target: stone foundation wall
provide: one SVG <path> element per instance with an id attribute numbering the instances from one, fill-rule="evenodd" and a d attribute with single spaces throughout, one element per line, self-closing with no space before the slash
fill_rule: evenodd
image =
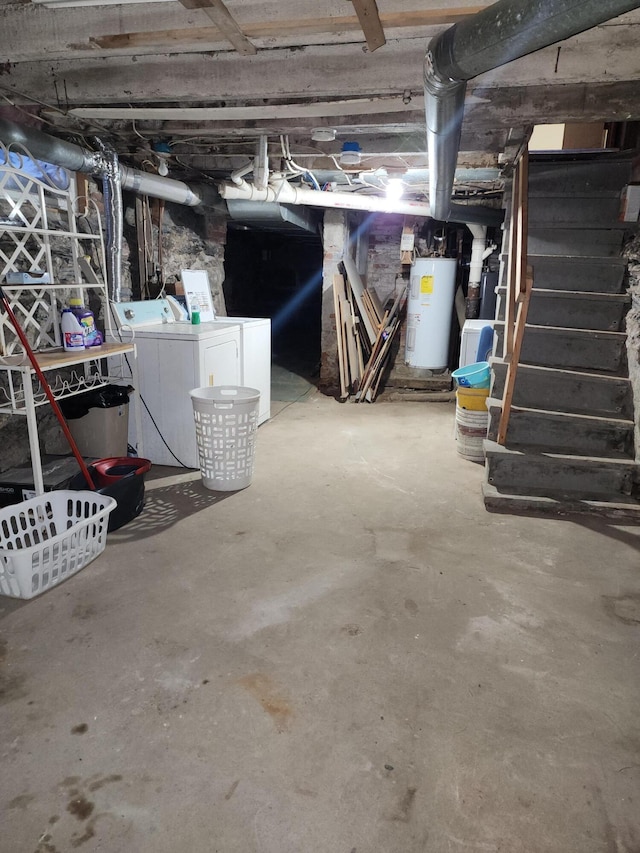
<path id="1" fill-rule="evenodd" d="M 227 217 L 214 211 L 207 211 L 204 215 L 196 212 L 193 208 L 167 203 L 162 218 L 162 268 L 167 292 L 173 294 L 182 269 L 205 270 L 208 274 L 215 312 L 221 317 L 227 314 L 222 285 L 224 278 L 224 249 L 226 241 Z M 126 225 L 123 252 L 123 301 L 141 298 L 136 235 L 134 197 L 129 196 L 125 214 Z M 158 233 L 157 218 L 153 218 L 152 230 L 153 246 L 157 246 Z M 157 253 L 154 253 L 154 263 L 157 263 Z"/>

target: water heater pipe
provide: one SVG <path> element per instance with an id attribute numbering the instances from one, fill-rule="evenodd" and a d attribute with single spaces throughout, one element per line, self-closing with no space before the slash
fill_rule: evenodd
<path id="1" fill-rule="evenodd" d="M 484 225 L 468 224 L 469 229 L 473 237 L 466 304 L 466 318 L 471 319 L 476 319 L 479 313 L 481 279 L 483 267 L 483 262 L 495 249 L 494 245 L 486 247 L 486 237 L 487 229 Z"/>

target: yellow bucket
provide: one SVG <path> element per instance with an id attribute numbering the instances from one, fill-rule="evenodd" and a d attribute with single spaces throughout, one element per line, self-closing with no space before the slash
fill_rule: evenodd
<path id="1" fill-rule="evenodd" d="M 472 411 L 486 411 L 486 400 L 489 395 L 489 388 L 467 388 L 459 387 L 456 393 L 457 403 L 460 408 Z"/>

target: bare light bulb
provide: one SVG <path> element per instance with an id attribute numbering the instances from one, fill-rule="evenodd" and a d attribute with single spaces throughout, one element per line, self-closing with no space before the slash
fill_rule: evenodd
<path id="1" fill-rule="evenodd" d="M 165 177 L 167 176 L 169 171 L 167 163 L 164 159 L 160 159 L 159 162 L 157 171 L 160 176 Z"/>
<path id="2" fill-rule="evenodd" d="M 404 190 L 404 185 L 402 180 L 397 178 L 393 178 L 389 180 L 385 189 L 387 199 L 393 201 L 397 201 L 403 196 Z"/>

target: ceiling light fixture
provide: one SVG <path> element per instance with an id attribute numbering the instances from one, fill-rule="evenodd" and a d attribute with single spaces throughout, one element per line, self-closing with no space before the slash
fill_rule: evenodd
<path id="1" fill-rule="evenodd" d="M 359 143 L 356 141 L 352 141 L 343 143 L 341 152 L 339 156 L 339 160 L 342 165 L 359 165 L 361 161 L 361 149 Z"/>
<path id="2" fill-rule="evenodd" d="M 385 190 L 387 198 L 392 201 L 397 201 L 404 195 L 404 184 L 402 180 L 397 178 L 391 178 L 387 184 Z"/>
<path id="3" fill-rule="evenodd" d="M 328 142 L 336 140 L 337 131 L 333 128 L 324 128 L 320 127 L 312 129 L 311 134 L 311 140 L 319 142 Z"/>

